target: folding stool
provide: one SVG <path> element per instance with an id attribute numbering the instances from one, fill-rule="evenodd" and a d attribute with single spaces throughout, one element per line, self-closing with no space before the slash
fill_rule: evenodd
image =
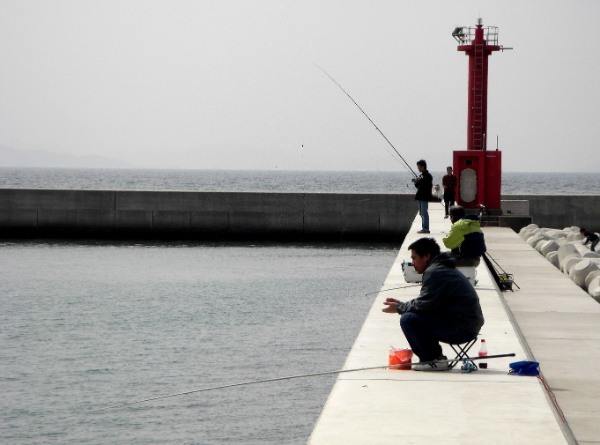
<path id="1" fill-rule="evenodd" d="M 468 357 L 468 353 L 470 349 L 474 346 L 477 341 L 477 335 L 475 338 L 465 343 L 459 344 L 452 344 L 448 343 L 456 354 L 456 358 L 449 360 L 448 364 L 450 369 L 453 369 L 459 362 L 463 361 Z M 466 360 L 469 362 L 475 366 L 472 360 Z"/>

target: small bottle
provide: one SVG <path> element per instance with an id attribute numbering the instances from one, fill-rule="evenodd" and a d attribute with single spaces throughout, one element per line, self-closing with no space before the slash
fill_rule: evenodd
<path id="1" fill-rule="evenodd" d="M 487 357 L 488 353 L 485 339 L 482 339 L 481 342 L 480 351 L 479 349 L 478 356 L 481 357 Z M 480 369 L 487 369 L 487 363 L 485 362 L 479 362 L 478 366 L 479 366 Z"/>

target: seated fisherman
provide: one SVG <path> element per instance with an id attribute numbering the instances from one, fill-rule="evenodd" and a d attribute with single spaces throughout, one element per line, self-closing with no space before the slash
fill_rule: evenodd
<path id="1" fill-rule="evenodd" d="M 451 250 L 451 254 L 456 260 L 456 267 L 477 267 L 480 262 L 480 258 L 486 251 L 484 236 L 481 230 L 479 221 L 476 215 L 466 215 L 465 209 L 461 206 L 456 205 L 449 208 L 450 221 L 452 222 L 452 226 L 447 236 L 442 239 L 443 244 Z"/>
<path id="2" fill-rule="evenodd" d="M 455 262 L 447 252 L 441 253 L 439 246 L 433 238 L 421 238 L 410 245 L 411 257 L 415 270 L 423 275 L 422 286 L 418 297 L 405 303 L 389 297 L 384 304 L 383 312 L 401 314 L 400 325 L 411 348 L 422 362 L 431 362 L 412 366 L 415 371 L 443 371 L 449 369 L 448 361 L 442 354 L 442 349 L 439 343 L 462 344 L 476 338 L 485 321 L 483 316 L 477 293 L 466 277 L 454 267 Z"/>

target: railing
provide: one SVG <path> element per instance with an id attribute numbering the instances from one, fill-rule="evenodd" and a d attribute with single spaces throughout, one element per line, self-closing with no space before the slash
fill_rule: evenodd
<path id="1" fill-rule="evenodd" d="M 461 45 L 470 45 L 475 38 L 475 32 L 478 27 L 460 27 L 455 29 L 452 35 Z M 498 46 L 498 27 L 494 26 L 483 26 L 482 28 L 484 32 L 484 38 L 488 45 L 494 46 Z"/>

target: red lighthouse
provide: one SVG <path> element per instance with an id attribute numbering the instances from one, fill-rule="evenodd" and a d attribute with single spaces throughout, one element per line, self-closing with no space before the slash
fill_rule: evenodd
<path id="1" fill-rule="evenodd" d="M 475 27 L 460 27 L 455 29 L 451 35 L 459 42 L 458 51 L 464 51 L 469 58 L 467 145 L 467 151 L 454 151 L 453 161 L 455 174 L 458 178 L 458 192 L 457 203 L 466 208 L 477 208 L 481 206 L 493 211 L 500 209 L 501 187 L 501 153 L 498 149 L 491 151 L 487 151 L 487 100 L 488 78 L 488 57 L 495 51 L 503 50 L 503 47 L 498 45 L 498 28 L 491 26 L 484 27 L 481 17 Z"/>

